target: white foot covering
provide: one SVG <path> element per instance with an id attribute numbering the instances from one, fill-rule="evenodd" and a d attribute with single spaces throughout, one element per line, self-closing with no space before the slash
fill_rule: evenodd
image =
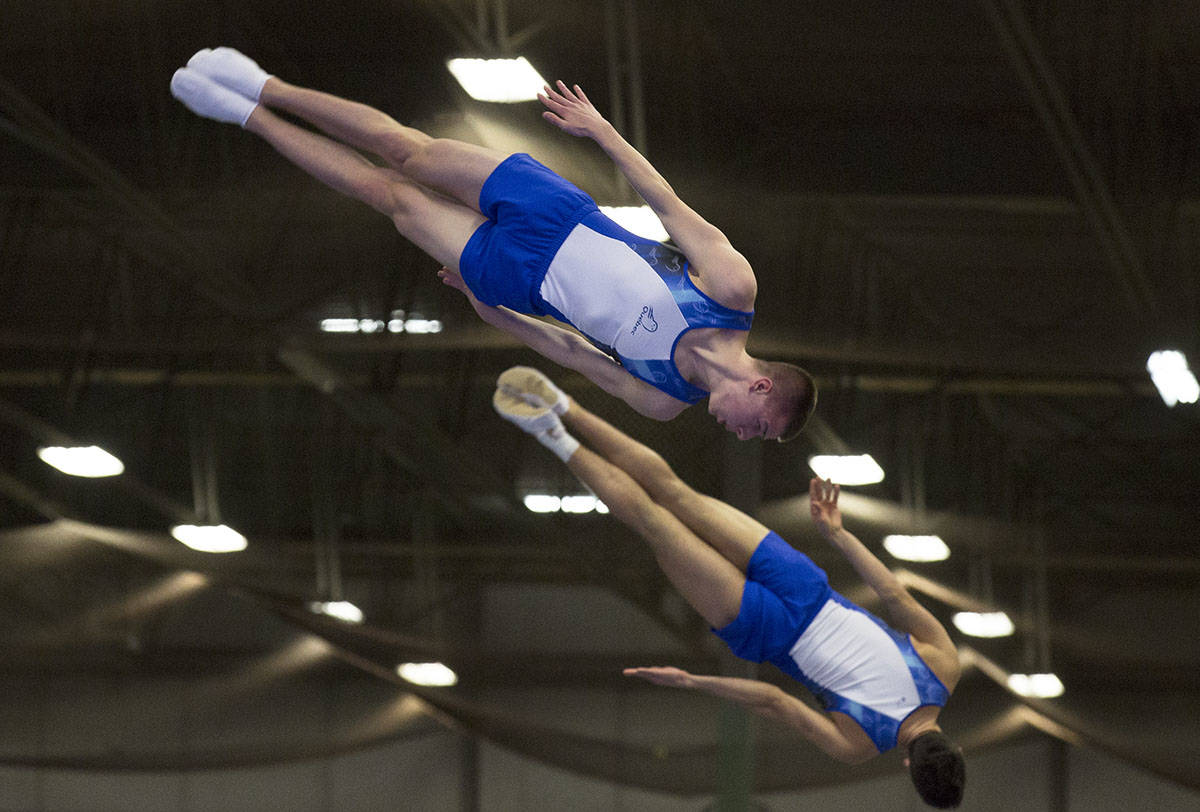
<path id="1" fill-rule="evenodd" d="M 560 389 L 545 375 L 537 369 L 524 366 L 514 366 L 503 372 L 497 380 L 498 389 L 535 405 L 547 406 L 559 415 L 565 413 L 569 405 L 569 400 L 566 394 Z"/>
<path id="2" fill-rule="evenodd" d="M 580 443 L 566 431 L 556 413 L 547 406 L 536 404 L 498 388 L 493 397 L 493 406 L 500 415 L 531 435 L 565 462 L 575 453 Z"/>
<path id="3" fill-rule="evenodd" d="M 257 106 L 256 102 L 220 85 L 196 71 L 186 68 L 181 68 L 174 73 L 170 84 L 172 95 L 180 101 L 191 111 L 203 117 L 243 126 L 250 115 Z"/>
<path id="4" fill-rule="evenodd" d="M 193 70 L 253 101 L 258 101 L 264 84 L 272 76 L 260 68 L 254 61 L 233 48 L 220 47 L 213 49 L 201 49 L 189 59 L 187 66 Z"/>

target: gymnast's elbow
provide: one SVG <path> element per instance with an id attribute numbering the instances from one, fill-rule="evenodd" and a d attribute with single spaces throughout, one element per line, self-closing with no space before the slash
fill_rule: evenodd
<path id="1" fill-rule="evenodd" d="M 645 402 L 639 404 L 627 398 L 633 408 L 644 416 L 662 422 L 670 421 L 675 418 L 686 408 L 687 404 L 670 397 L 671 396 L 645 398 Z"/>
<path id="2" fill-rule="evenodd" d="M 792 703 L 798 701 L 777 686 L 764 684 L 762 690 L 746 702 L 747 707 L 762 717 L 786 723 L 790 720 L 790 713 L 792 709 Z"/>

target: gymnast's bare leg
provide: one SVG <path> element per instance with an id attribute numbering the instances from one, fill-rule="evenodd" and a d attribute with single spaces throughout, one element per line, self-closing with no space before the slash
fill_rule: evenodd
<path id="1" fill-rule="evenodd" d="M 436 139 L 369 106 L 316 90 L 300 87 L 265 73 L 251 60 L 230 48 L 199 51 L 172 79 L 172 92 L 190 109 L 203 116 L 240 125 L 270 143 L 280 154 L 331 188 L 362 201 L 389 217 L 402 234 L 440 263 L 457 270 L 459 256 L 469 237 L 484 219 L 478 210 L 479 189 L 506 154 L 475 145 L 448 139 Z M 283 111 L 313 125 L 328 135 L 317 134 L 281 118 L 273 110 Z M 379 156 L 385 165 L 373 164 L 358 149 Z"/>

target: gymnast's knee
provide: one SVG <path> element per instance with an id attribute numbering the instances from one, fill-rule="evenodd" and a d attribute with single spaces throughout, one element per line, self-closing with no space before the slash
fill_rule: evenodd
<path id="1" fill-rule="evenodd" d="M 378 154 L 391 166 L 398 169 L 405 169 L 409 161 L 419 154 L 431 143 L 437 140 L 420 130 L 397 124 L 376 136 Z"/>
<path id="2" fill-rule="evenodd" d="M 465 143 L 452 139 L 431 137 L 422 133 L 423 139 L 415 139 L 409 143 L 408 152 L 403 162 L 403 171 L 411 177 L 421 177 L 431 174 L 436 174 L 441 168 L 454 163 L 461 155 Z"/>
<path id="3" fill-rule="evenodd" d="M 674 513 L 679 514 L 677 509 L 684 506 L 691 500 L 698 496 L 697 492 L 677 475 L 674 471 L 660 456 L 654 465 L 654 479 L 647 489 L 656 502 Z"/>
<path id="4" fill-rule="evenodd" d="M 373 192 L 373 207 L 399 224 L 414 217 L 420 213 L 427 201 L 427 193 L 422 187 L 395 171 L 381 171 L 378 177 L 376 186 Z"/>

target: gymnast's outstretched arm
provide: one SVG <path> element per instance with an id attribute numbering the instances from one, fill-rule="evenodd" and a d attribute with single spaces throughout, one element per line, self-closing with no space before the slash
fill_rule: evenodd
<path id="1" fill-rule="evenodd" d="M 939 676 L 946 676 L 951 680 L 947 687 L 952 688 L 958 677 L 959 671 L 956 649 L 945 627 L 924 607 L 916 600 L 888 567 L 866 548 L 860 540 L 844 528 L 840 509 L 836 506 L 841 487 L 814 477 L 810 482 L 810 509 L 812 517 L 821 533 L 849 562 L 855 570 L 880 598 L 888 614 L 888 618 L 898 630 L 911 635 L 915 640 L 934 646 L 939 653 Z"/>
<path id="2" fill-rule="evenodd" d="M 637 379 L 608 356 L 596 348 L 574 331 L 505 308 L 485 305 L 474 296 L 459 274 L 444 266 L 437 274 L 444 283 L 461 291 L 484 321 L 508 333 L 550 360 L 582 374 L 605 391 L 623 400 L 638 413 L 656 420 L 668 420 L 678 415 L 687 405 Z"/>
<path id="3" fill-rule="evenodd" d="M 851 741 L 837 726 L 828 715 L 813 708 L 774 685 L 762 681 L 735 677 L 696 675 L 674 667 L 638 667 L 624 669 L 624 675 L 638 677 L 659 685 L 699 690 L 737 703 L 763 717 L 788 725 L 835 759 L 849 763 L 860 763 L 878 754 L 875 750 Z"/>
<path id="4" fill-rule="evenodd" d="M 743 310 L 752 310 L 756 294 L 756 279 L 749 263 L 731 244 L 724 234 L 682 201 L 668 182 L 648 160 L 623 138 L 611 124 L 603 118 L 578 85 L 570 89 L 560 80 L 554 89 L 547 87 L 539 97 L 547 109 L 542 115 L 545 119 L 571 135 L 592 138 L 613 161 L 635 190 L 658 216 L 667 232 L 686 256 L 701 278 L 705 292 L 727 307 Z"/>

